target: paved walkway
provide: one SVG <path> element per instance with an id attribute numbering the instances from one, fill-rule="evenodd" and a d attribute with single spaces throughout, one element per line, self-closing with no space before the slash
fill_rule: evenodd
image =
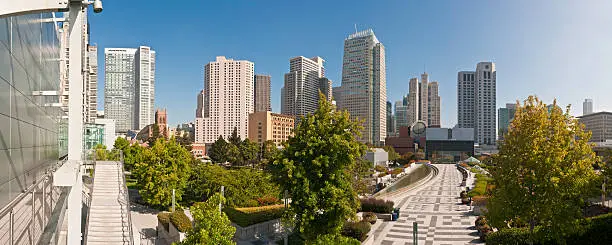
<path id="1" fill-rule="evenodd" d="M 418 233 L 417 231 L 418 244 L 431 245 L 480 243 L 474 224 L 476 216 L 470 215 L 469 206 L 460 204 L 459 193 L 465 188 L 459 186 L 462 180 L 461 174 L 453 164 L 434 164 L 439 170 L 439 174 L 420 186 L 398 195 L 394 195 L 391 199 L 396 203 L 396 207 L 400 207 L 400 217 L 398 221 L 384 222 L 374 228 L 374 244 L 391 245 L 398 245 L 413 244 L 413 222 L 417 221 Z M 470 185 L 471 178 L 467 184 Z"/>

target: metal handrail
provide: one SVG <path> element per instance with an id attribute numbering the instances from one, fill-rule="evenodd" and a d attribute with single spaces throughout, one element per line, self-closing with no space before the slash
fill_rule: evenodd
<path id="1" fill-rule="evenodd" d="M 83 244 L 87 244 L 88 233 L 89 227 L 89 222 L 91 210 L 91 202 L 93 198 L 93 194 L 95 182 L 95 178 L 96 170 L 95 172 L 96 160 L 96 153 L 94 150 L 93 157 L 93 171 L 91 188 L 90 193 L 89 203 L 88 210 L 85 222 L 85 231 L 83 237 Z M 87 153 L 85 153 L 85 159 L 87 159 Z"/>
<path id="2" fill-rule="evenodd" d="M 129 197 L 129 193 L 126 186 L 127 184 L 125 177 L 123 165 L 123 153 L 124 152 L 120 151 L 120 158 L 118 162 L 118 169 L 119 181 L 122 181 L 119 186 L 119 195 L 122 195 L 118 198 L 121 199 L 121 197 L 125 198 L 126 202 L 127 215 L 128 219 L 128 227 L 129 239 L 128 243 L 129 245 L 133 245 L 134 243 L 132 224 L 131 215 L 130 201 Z M 122 207 L 122 213 L 125 211 Z M 119 203 L 122 204 L 121 200 L 119 200 Z"/>

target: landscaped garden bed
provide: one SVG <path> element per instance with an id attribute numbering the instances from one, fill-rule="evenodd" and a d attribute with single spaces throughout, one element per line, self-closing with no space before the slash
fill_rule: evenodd
<path id="1" fill-rule="evenodd" d="M 224 208 L 223 210 L 231 221 L 236 224 L 242 227 L 246 227 L 252 225 L 268 221 L 281 218 L 284 211 L 284 204 L 277 204 L 279 205 L 274 205 L 258 207 L 238 208 Z"/>

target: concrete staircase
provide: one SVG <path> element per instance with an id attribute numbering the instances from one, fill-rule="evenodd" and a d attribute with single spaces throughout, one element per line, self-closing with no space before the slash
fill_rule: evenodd
<path id="1" fill-rule="evenodd" d="M 95 171 L 90 211 L 87 224 L 86 239 L 86 245 L 102 244 L 106 245 L 117 244 L 132 245 L 133 241 L 130 233 L 131 223 L 127 197 L 127 190 L 124 181 L 121 163 L 113 161 L 97 161 L 95 167 Z"/>

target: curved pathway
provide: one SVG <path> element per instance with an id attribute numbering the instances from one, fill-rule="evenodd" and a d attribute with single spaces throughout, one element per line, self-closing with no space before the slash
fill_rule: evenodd
<path id="1" fill-rule="evenodd" d="M 465 188 L 460 186 L 462 179 L 461 174 L 453 164 L 434 164 L 439 170 L 438 175 L 416 188 L 390 197 L 400 209 L 400 218 L 396 221 L 385 222 L 374 227 L 374 244 L 395 245 L 413 244 L 413 222 L 418 222 L 418 244 L 431 245 L 480 243 L 474 224 L 476 217 L 470 214 L 470 206 L 460 204 L 459 193 Z"/>

